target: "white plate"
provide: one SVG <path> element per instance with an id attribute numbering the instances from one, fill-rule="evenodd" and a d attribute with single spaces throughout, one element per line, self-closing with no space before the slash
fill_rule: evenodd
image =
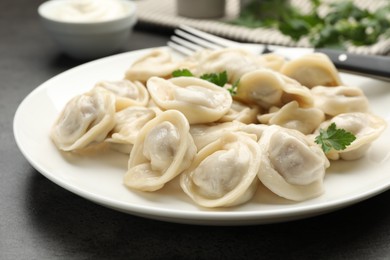
<path id="1" fill-rule="evenodd" d="M 98 80 L 115 80 L 123 78 L 124 72 L 135 59 L 149 51 L 142 50 L 113 56 L 88 63 L 69 70 L 45 82 L 29 94 L 19 106 L 14 119 L 14 135 L 20 149 L 32 166 L 53 182 L 74 193 L 104 206 L 135 215 L 161 220 L 184 223 L 218 225 L 235 225 L 258 224 L 286 221 L 313 216 L 353 204 L 387 190 L 390 186 L 390 138 L 389 129 L 376 141 L 363 159 L 352 162 L 333 162 L 325 177 L 325 193 L 318 198 L 298 203 L 287 201 L 272 194 L 264 188 L 260 188 L 254 199 L 240 207 L 216 209 L 203 209 L 194 205 L 174 182 L 155 193 L 134 192 L 126 188 L 122 183 L 122 177 L 126 171 L 128 157 L 122 154 L 112 152 L 91 156 L 83 156 L 59 152 L 49 138 L 49 131 L 56 117 L 69 99 L 90 89 Z M 389 121 L 390 83 L 342 73 L 343 82 L 362 88 L 370 101 L 373 112 Z"/>

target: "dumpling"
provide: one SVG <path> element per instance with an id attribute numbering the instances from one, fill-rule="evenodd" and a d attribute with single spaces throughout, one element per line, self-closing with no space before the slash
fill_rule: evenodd
<path id="1" fill-rule="evenodd" d="M 125 73 L 125 78 L 131 81 L 138 81 L 145 82 L 153 76 L 167 78 L 171 77 L 172 72 L 179 68 L 179 64 L 174 61 L 171 55 L 168 50 L 162 49 L 153 49 L 152 51 L 135 61 L 131 66 Z"/>
<path id="2" fill-rule="evenodd" d="M 256 141 L 248 135 L 243 133 L 226 133 L 223 137 L 201 149 L 196 156 L 192 164 L 180 177 L 180 184 L 183 190 L 195 203 L 204 207 L 227 207 L 241 204 L 251 199 L 255 192 L 258 184 L 257 173 L 259 169 L 259 165 L 260 149 Z"/>
<path id="3" fill-rule="evenodd" d="M 236 48 L 226 48 L 219 50 L 199 53 L 196 57 L 197 61 L 197 66 L 189 65 L 190 68 L 195 68 L 195 75 L 200 76 L 207 73 L 220 73 L 226 70 L 228 77 L 228 82 L 233 83 L 237 82 L 245 73 L 261 68 L 268 68 L 279 72 L 285 62 L 285 58 L 277 54 L 272 53 L 260 55 L 256 55 L 244 49 Z"/>
<path id="4" fill-rule="evenodd" d="M 232 102 L 232 98 L 230 94 L 227 90 L 205 80 L 193 77 L 178 77 L 167 80 L 157 77 L 152 77 L 146 84 L 152 99 L 158 106 L 164 110 L 174 109 L 178 110 L 184 114 L 188 120 L 190 124 L 205 123 L 213 122 L 218 120 L 227 113 L 231 106 Z"/>
<path id="5" fill-rule="evenodd" d="M 325 120 L 325 116 L 323 111 L 318 108 L 313 107 L 309 108 L 300 108 L 298 103 L 296 101 L 292 101 L 281 108 L 277 111 L 269 114 L 258 115 L 258 121 L 264 124 L 274 125 L 278 125 L 286 128 L 298 130 L 304 134 L 310 134 L 317 129 L 320 124 Z"/>
<path id="6" fill-rule="evenodd" d="M 179 65 L 179 69 L 187 69 L 192 72 L 194 72 L 196 71 L 200 60 L 202 60 L 209 56 L 213 51 L 214 50 L 208 49 L 204 49 L 197 51 L 193 54 L 184 58 L 185 59 L 180 60 Z"/>
<path id="7" fill-rule="evenodd" d="M 130 153 L 131 149 L 135 142 L 139 132 L 145 124 L 156 116 L 156 112 L 152 109 L 144 107 L 138 106 L 132 106 L 115 113 L 115 126 L 110 133 L 110 137 L 104 141 L 108 142 L 115 150 L 126 153 Z"/>
<path id="8" fill-rule="evenodd" d="M 238 48 L 224 48 L 226 49 L 217 50 L 212 52 L 208 55 L 203 55 L 203 57 L 199 60 L 198 65 L 194 73 L 195 75 L 200 76 L 207 73 L 220 73 L 226 70 L 228 77 L 228 82 L 233 83 L 237 82 L 241 77 L 241 76 L 250 71 L 263 67 L 263 60 L 259 59 L 254 55 L 246 50 Z"/>
<path id="9" fill-rule="evenodd" d="M 272 70 L 277 71 L 279 72 L 283 66 L 286 62 L 285 58 L 283 56 L 273 53 L 267 53 L 259 56 L 263 65 L 263 67 L 268 68 Z"/>
<path id="10" fill-rule="evenodd" d="M 259 69 L 250 72 L 243 75 L 239 82 L 235 98 L 244 102 L 252 104 L 256 104 L 265 109 L 268 109 L 273 106 L 281 107 L 283 105 L 295 99 L 301 107 L 311 107 L 314 101 L 309 89 L 301 85 L 296 81 L 287 77 L 280 73 L 267 69 Z"/>
<path id="11" fill-rule="evenodd" d="M 149 100 L 149 95 L 146 88 L 142 83 L 138 81 L 132 82 L 128 80 L 119 80 L 117 81 L 103 81 L 99 82 L 94 86 L 97 88 L 103 88 L 115 94 L 116 98 L 116 110 L 118 111 L 130 106 L 146 106 Z"/>
<path id="12" fill-rule="evenodd" d="M 258 176 L 261 182 L 269 189 L 276 194 L 287 199 L 297 201 L 301 201 L 321 195 L 324 191 L 323 184 L 323 180 L 326 168 L 330 165 L 328 160 L 320 147 L 309 138 L 298 131 L 281 127 L 276 125 L 272 125 L 265 129 L 259 141 L 259 146 L 261 151 L 260 160 L 260 166 Z"/>
<path id="13" fill-rule="evenodd" d="M 239 121 L 246 124 L 256 123 L 257 121 L 257 116 L 260 110 L 259 109 L 256 105 L 247 105 L 239 101 L 235 100 L 234 99 L 230 108 L 226 114 L 220 119 L 219 118 L 219 122 L 224 122 Z"/>
<path id="14" fill-rule="evenodd" d="M 51 137 L 56 146 L 61 150 L 70 151 L 84 148 L 92 144 L 99 143 L 103 141 L 115 125 L 115 96 L 109 91 L 95 89 L 91 91 L 74 97 L 67 103 L 54 124 L 51 130 Z"/>
<path id="15" fill-rule="evenodd" d="M 162 188 L 166 183 L 174 178 L 189 167 L 197 151 L 196 147 L 189 132 L 189 125 L 187 120 L 181 112 L 174 110 L 170 110 L 162 113 L 147 123 L 141 130 L 138 135 L 137 139 L 131 152 L 128 164 L 128 170 L 124 177 L 124 184 L 130 188 L 143 191 L 154 191 Z"/>
<path id="16" fill-rule="evenodd" d="M 335 123 L 337 128 L 343 129 L 355 135 L 356 139 L 348 146 L 344 150 L 338 151 L 333 149 L 328 153 L 326 154 L 329 159 L 334 160 L 342 159 L 347 160 L 355 160 L 361 158 L 366 152 L 370 146 L 373 141 L 376 140 L 385 129 L 387 124 L 385 120 L 378 116 L 368 113 L 356 112 L 348 113 L 340 114 L 332 118 L 331 120 L 323 122 L 319 127 L 319 129 L 326 129 L 330 126 L 331 123 Z M 319 133 L 319 130 L 318 131 L 315 133 Z"/>
<path id="17" fill-rule="evenodd" d="M 368 112 L 369 108 L 369 103 L 367 98 L 361 89 L 357 87 L 345 86 L 329 87 L 321 86 L 316 86 L 311 89 L 314 99 L 315 107 L 321 109 L 326 114 L 331 116 L 335 116 L 339 114 L 353 112 Z"/>
<path id="18" fill-rule="evenodd" d="M 329 57 L 324 54 L 320 53 L 311 53 L 313 54 L 308 54 L 296 59 L 292 60 L 288 62 L 282 67 L 281 72 L 285 75 L 296 80 L 306 87 L 311 88 L 315 86 L 338 86 L 343 85 L 337 70 L 332 62 Z"/>

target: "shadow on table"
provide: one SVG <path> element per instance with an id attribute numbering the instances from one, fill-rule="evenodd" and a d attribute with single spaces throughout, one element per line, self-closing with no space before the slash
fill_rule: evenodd
<path id="1" fill-rule="evenodd" d="M 48 64 L 48 68 L 54 68 L 58 70 L 58 73 L 72 68 L 90 61 L 92 60 L 80 60 L 73 58 L 62 52 L 59 52 L 55 55 L 54 55 Z"/>
<path id="2" fill-rule="evenodd" d="M 388 204 L 390 193 L 386 193 L 346 209 L 309 219 L 277 224 L 229 227 L 198 226 L 169 223 L 151 220 L 120 213 L 95 204 L 73 194 L 49 181 L 35 170 L 29 177 L 29 188 L 26 192 L 26 207 L 31 217 L 31 226 L 39 234 L 35 239 L 50 255 L 77 258 L 128 258 L 132 259 L 169 258 L 202 259 L 214 257 L 225 259 L 241 259 L 256 256 L 260 258 L 293 259 L 311 259 L 372 258 L 382 256 L 388 246 L 390 215 Z"/>

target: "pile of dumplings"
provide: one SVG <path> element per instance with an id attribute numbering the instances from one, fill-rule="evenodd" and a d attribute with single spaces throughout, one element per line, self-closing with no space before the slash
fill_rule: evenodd
<path id="1" fill-rule="evenodd" d="M 279 196 L 294 201 L 301 201 L 320 196 L 324 191 L 324 177 L 331 160 L 356 160 L 363 156 L 372 142 L 380 135 L 386 126 L 386 121 L 370 112 L 368 100 L 360 88 L 343 85 L 337 70 L 326 55 L 315 53 L 289 61 L 275 54 L 255 55 L 241 49 L 226 49 L 214 51 L 202 51 L 184 59 L 175 60 L 167 49 L 154 49 L 130 65 L 123 78 L 116 81 L 100 81 L 89 91 L 71 99 L 61 112 L 51 130 L 51 138 L 58 149 L 65 151 L 81 151 L 104 144 L 112 149 L 129 155 L 128 169 L 124 171 L 124 184 L 131 189 L 153 193 L 175 178 L 179 178 L 182 190 L 198 205 L 204 207 L 228 207 L 245 203 L 253 197 L 260 183 Z M 354 134 L 357 138 L 347 149 L 340 151 L 332 150 L 326 155 L 314 140 L 320 129 L 325 129 L 332 123 Z M 228 74 L 228 82 L 223 88 L 199 77 L 204 74 L 224 72 Z M 172 77 L 172 71 L 189 69 L 195 76 Z M 229 91 L 236 82 L 238 86 L 234 95 Z"/>

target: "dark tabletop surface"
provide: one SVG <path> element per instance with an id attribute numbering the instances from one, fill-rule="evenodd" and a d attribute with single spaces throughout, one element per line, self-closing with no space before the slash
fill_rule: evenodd
<path id="1" fill-rule="evenodd" d="M 390 191 L 350 207 L 320 216 L 307 219 L 275 224 L 231 227 L 197 226 L 162 222 L 138 217 L 122 213 L 100 206 L 82 198 L 58 186 L 47 179 L 33 168 L 22 155 L 15 143 L 12 126 L 14 114 L 20 102 L 36 87 L 53 76 L 82 63 L 63 55 L 41 27 L 36 10 L 41 1 L 37 0 L 1 0 L 0 5 L 0 173 L 0 259 L 165 259 L 169 258 L 186 259 L 243 259 L 247 258 L 272 259 L 390 259 Z M 150 28 L 138 25 L 124 51 L 164 45 L 169 37 L 169 31 Z"/>

